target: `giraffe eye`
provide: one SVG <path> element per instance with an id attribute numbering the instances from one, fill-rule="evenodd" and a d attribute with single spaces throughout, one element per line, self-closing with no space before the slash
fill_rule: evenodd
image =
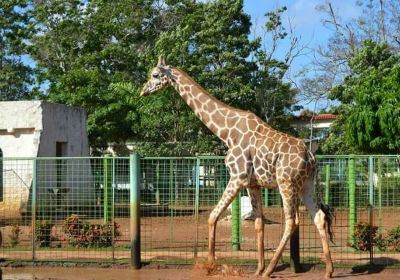
<path id="1" fill-rule="evenodd" d="M 153 73 L 152 76 L 154 78 L 159 78 L 160 74 L 159 76 L 159 73 Z"/>

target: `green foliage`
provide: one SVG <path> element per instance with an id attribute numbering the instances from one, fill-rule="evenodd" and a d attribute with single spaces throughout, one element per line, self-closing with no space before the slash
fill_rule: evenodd
<path id="1" fill-rule="evenodd" d="M 344 129 L 346 120 L 349 107 L 342 103 L 340 110 L 336 110 L 337 117 L 330 127 L 329 135 L 321 144 L 319 148 L 319 154 L 327 154 L 332 155 L 339 154 L 355 154 L 359 151 L 353 146 L 349 144 L 346 138 Z"/>
<path id="2" fill-rule="evenodd" d="M 34 82 L 32 68 L 22 62 L 21 56 L 27 53 L 27 47 L 26 42 L 29 37 L 28 18 L 29 11 L 28 6 L 28 1 L 20 0 L 6 0 L 0 2 L 0 101 L 7 101 L 25 99 L 30 98 L 35 90 L 32 86 Z"/>
<path id="3" fill-rule="evenodd" d="M 377 237 L 377 233 L 378 227 L 365 222 L 361 222 L 356 225 L 356 227 L 354 233 L 354 243 L 350 245 L 358 250 L 365 251 L 369 251 L 374 243 Z"/>
<path id="4" fill-rule="evenodd" d="M 76 247 L 109 247 L 113 245 L 113 233 L 115 238 L 116 237 L 120 236 L 119 226 L 117 223 L 95 224 L 90 224 L 89 222 L 82 220 L 76 215 L 73 214 L 64 221 L 63 229 L 65 234 L 68 240 L 69 245 Z"/>
<path id="5" fill-rule="evenodd" d="M 51 242 L 54 238 L 51 234 L 54 223 L 50 221 L 44 220 L 42 221 L 38 221 L 36 224 L 36 234 L 35 238 L 37 243 L 39 247 L 50 247 Z"/>
<path id="6" fill-rule="evenodd" d="M 390 230 L 389 231 L 387 234 L 386 239 L 386 246 L 387 250 L 391 251 L 400 252 L 400 226 L 398 226 Z"/>
<path id="7" fill-rule="evenodd" d="M 9 234 L 10 244 L 11 247 L 14 247 L 18 245 L 20 241 L 20 235 L 22 232 L 21 228 L 17 225 L 13 225 L 11 228 L 11 233 Z"/>
<path id="8" fill-rule="evenodd" d="M 222 154 L 224 149 L 219 140 L 208 131 L 172 89 L 146 99 L 138 99 L 138 92 L 146 80 L 148 71 L 153 67 L 159 54 L 164 54 L 169 64 L 183 69 L 213 95 L 232 106 L 254 112 L 276 127 L 287 129 L 289 110 L 295 101 L 296 91 L 281 79 L 288 68 L 287 63 L 272 58 L 272 54 L 265 51 L 260 38 L 250 39 L 251 17 L 243 12 L 243 0 L 218 0 L 214 1 L 172 0 L 161 1 L 151 0 L 92 1 L 76 0 L 32 1 L 24 0 L 7 0 L 0 3 L 0 85 L 1 99 L 14 100 L 24 98 L 40 98 L 63 104 L 83 107 L 88 114 L 89 141 L 92 147 L 101 152 L 110 143 L 122 143 L 128 140 L 137 143 L 137 147 L 143 154 L 166 155 Z M 265 27 L 279 41 L 287 36 L 281 20 L 286 7 L 266 14 L 267 21 Z M 34 61 L 34 71 L 22 62 L 21 55 L 27 55 Z"/>
<path id="9" fill-rule="evenodd" d="M 398 93 L 400 92 L 400 73 L 399 56 L 392 53 L 388 45 L 384 43 L 380 44 L 370 41 L 366 41 L 361 49 L 350 59 L 349 65 L 353 73 L 345 78 L 344 83 L 333 89 L 330 94 L 330 98 L 339 100 L 342 104 L 339 106 L 338 111 L 341 116 L 336 122 L 336 127 L 333 127 L 332 134 L 325 147 L 325 151 L 335 151 L 335 148 L 342 149 L 334 153 L 346 152 L 350 150 L 362 153 L 398 153 L 400 150 L 400 141 L 397 136 L 400 132 L 400 101 Z"/>
<path id="10" fill-rule="evenodd" d="M 153 16 L 151 1 L 118 1 L 113 3 L 101 1 L 81 1 L 75 0 L 61 1 L 40 1 L 34 5 L 33 14 L 36 24 L 36 33 L 33 38 L 32 55 L 37 62 L 40 70 L 39 78 L 49 84 L 48 94 L 43 97 L 55 102 L 83 107 L 88 112 L 88 126 L 91 145 L 98 147 L 105 147 L 108 142 L 123 141 L 134 134 L 131 128 L 136 120 L 132 116 L 131 112 L 134 108 L 125 92 L 118 94 L 110 89 L 110 85 L 117 82 L 134 81 L 140 84 L 144 81 L 145 65 L 146 58 L 143 49 L 146 44 L 152 44 L 153 34 L 146 34 L 149 30 L 144 26 Z"/>
<path id="11" fill-rule="evenodd" d="M 369 251 L 371 248 L 371 246 L 376 246 L 379 250 L 384 251 L 400 252 L 400 226 L 391 229 L 385 234 L 378 234 L 378 227 L 365 222 L 361 222 L 357 224 L 354 234 L 355 242 L 351 246 L 358 250 L 365 251 Z"/>
<path id="12" fill-rule="evenodd" d="M 156 43 L 156 53 L 162 53 L 166 56 L 168 64 L 181 67 L 210 93 L 226 103 L 235 107 L 252 111 L 281 128 L 287 124 L 288 109 L 294 102 L 295 91 L 291 89 L 290 85 L 282 82 L 283 71 L 288 67 L 284 63 L 271 59 L 268 54 L 261 50 L 259 39 L 249 41 L 250 25 L 250 17 L 243 13 L 243 1 L 231 0 L 195 4 L 189 0 L 182 5 L 169 7 L 174 14 L 183 16 L 176 28 L 162 32 Z M 141 133 L 138 133 L 141 141 L 138 145 L 138 151 L 145 155 L 169 155 L 222 154 L 225 148 L 221 144 L 195 116 L 174 91 L 168 89 L 143 101 L 138 110 Z M 278 28 L 281 22 L 275 22 L 274 28 Z M 152 66 L 156 65 L 153 58 Z"/>

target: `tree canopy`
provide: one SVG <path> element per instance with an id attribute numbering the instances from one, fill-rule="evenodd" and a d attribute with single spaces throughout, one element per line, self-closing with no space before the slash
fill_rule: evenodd
<path id="1" fill-rule="evenodd" d="M 341 104 L 337 109 L 341 116 L 337 121 L 336 128 L 342 126 L 342 132 L 336 131 L 337 133 L 331 135 L 324 147 L 327 150 L 341 149 L 338 146 L 344 145 L 345 149 L 351 149 L 354 151 L 364 153 L 396 153 L 400 152 L 400 140 L 398 136 L 400 132 L 400 57 L 392 52 L 387 43 L 376 43 L 368 39 L 349 61 L 349 66 L 351 70 L 351 74 L 347 76 L 342 84 L 334 88 L 330 94 L 330 98 L 339 100 Z"/>
<path id="2" fill-rule="evenodd" d="M 27 1 L 6 0 L 0 2 L 0 101 L 24 99 L 31 98 L 34 88 L 33 68 L 22 61 L 22 55 L 27 55 L 27 46 L 25 40 L 28 36 L 29 32 L 28 23 L 29 19 L 27 13 Z"/>
<path id="3" fill-rule="evenodd" d="M 91 147 L 101 151 L 111 143 L 133 142 L 143 155 L 170 155 L 219 154 L 224 152 L 224 146 L 195 116 L 174 91 L 170 88 L 148 98 L 139 98 L 138 93 L 146 80 L 150 69 L 155 66 L 158 55 L 163 54 L 170 65 L 181 68 L 213 95 L 224 102 L 235 107 L 252 111 L 277 129 L 290 133 L 289 118 L 299 107 L 296 99 L 300 96 L 316 103 L 313 110 L 318 108 L 317 103 L 326 98 L 328 92 L 335 105 L 331 110 L 339 115 L 321 149 L 325 153 L 391 153 L 400 151 L 397 137 L 399 130 L 399 81 L 398 32 L 400 8 L 397 1 L 358 3 L 365 12 L 353 23 L 342 22 L 329 2 L 318 8 L 329 16 L 324 23 L 334 31 L 326 45 L 316 50 L 315 76 L 306 74 L 298 88 L 285 77 L 293 58 L 298 54 L 298 38 L 282 22 L 286 7 L 266 12 L 263 27 L 268 37 L 263 40 L 252 33 L 251 17 L 243 11 L 243 0 L 217 0 L 207 1 L 185 0 L 124 0 L 116 1 L 94 0 L 6 0 L 0 2 L 0 100 L 16 100 L 38 98 L 84 108 L 88 114 L 88 129 Z M 289 39 L 290 47 L 286 54 L 277 59 L 275 53 L 280 41 Z"/>
<path id="4" fill-rule="evenodd" d="M 277 126 L 285 127 L 282 121 L 272 122 L 276 118 L 284 120 L 295 100 L 296 91 L 276 73 L 287 70 L 288 65 L 271 57 L 262 47 L 260 38 L 250 39 L 251 18 L 243 12 L 243 0 L 196 1 L 192 0 L 126 0 L 116 1 L 92 0 L 57 0 L 47 1 L 9 0 L 2 3 L 4 17 L 11 43 L 13 34 L 21 34 L 19 44 L 25 44 L 23 49 L 33 61 L 32 65 L 21 63 L 20 51 L 5 58 L 17 60 L 12 63 L 22 77 L 13 74 L 12 69 L 1 68 L 11 77 L 19 81 L 1 79 L 5 84 L 19 87 L 18 95 L 14 89 L 4 100 L 25 99 L 38 92 L 36 97 L 64 104 L 83 107 L 88 112 L 88 127 L 91 146 L 97 148 L 104 148 L 110 143 L 135 142 L 143 154 L 176 155 L 202 153 L 221 153 L 224 149 L 219 140 L 210 133 L 170 88 L 151 98 L 139 99 L 138 92 L 146 80 L 148 71 L 153 67 L 159 54 L 164 54 L 169 64 L 182 68 L 213 95 L 225 102 L 236 107 L 253 111 Z M 267 14 L 269 32 L 281 27 L 281 22 L 276 20 L 285 9 Z"/>

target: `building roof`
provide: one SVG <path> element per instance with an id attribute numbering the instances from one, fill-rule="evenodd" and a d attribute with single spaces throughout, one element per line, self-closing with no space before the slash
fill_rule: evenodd
<path id="1" fill-rule="evenodd" d="M 337 118 L 337 115 L 326 113 L 328 114 L 319 114 L 314 117 L 314 120 L 333 120 Z"/>
<path id="2" fill-rule="evenodd" d="M 315 115 L 313 120 L 316 121 L 324 121 L 335 120 L 337 117 L 338 116 L 333 114 L 327 113 L 323 113 L 325 114 L 321 114 Z M 294 118 L 295 121 L 304 121 L 308 122 L 310 121 L 312 116 L 310 115 L 301 115 Z"/>

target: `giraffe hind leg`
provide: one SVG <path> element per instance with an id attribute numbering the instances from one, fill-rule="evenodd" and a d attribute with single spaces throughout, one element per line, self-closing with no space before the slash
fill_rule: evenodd
<path id="1" fill-rule="evenodd" d="M 316 201 L 314 197 L 314 185 L 311 179 L 306 186 L 306 188 L 301 195 L 302 200 L 308 210 L 317 229 L 321 238 L 324 256 L 325 256 L 326 268 L 325 278 L 331 278 L 334 270 L 329 246 L 327 234 L 327 229 L 330 233 L 330 229 L 329 229 L 331 221 L 329 210 L 325 210 L 325 206 L 320 208 Z"/>

